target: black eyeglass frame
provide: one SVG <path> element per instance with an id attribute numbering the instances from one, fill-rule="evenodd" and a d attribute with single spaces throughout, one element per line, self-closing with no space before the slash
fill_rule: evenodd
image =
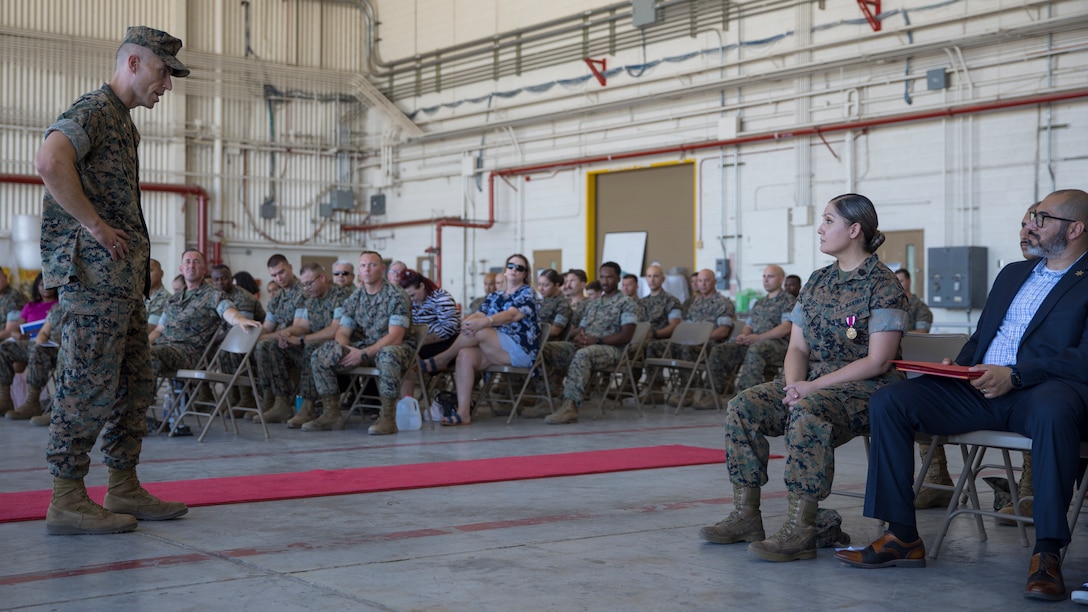
<path id="1" fill-rule="evenodd" d="M 1058 217 L 1047 213 L 1033 210 L 1029 213 L 1030 220 L 1034 222 L 1038 228 L 1044 228 L 1046 221 L 1051 219 L 1064 222 L 1074 223 L 1077 220 Z"/>

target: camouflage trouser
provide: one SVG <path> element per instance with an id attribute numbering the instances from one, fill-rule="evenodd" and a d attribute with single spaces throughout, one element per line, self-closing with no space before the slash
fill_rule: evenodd
<path id="1" fill-rule="evenodd" d="M 555 345 L 551 350 L 551 356 L 558 371 L 564 371 L 560 368 L 565 368 L 566 375 L 563 381 L 563 398 L 579 405 L 585 398 L 586 390 L 594 370 L 610 370 L 615 368 L 623 354 L 624 348 L 608 345 L 591 345 L 577 350 L 573 343 L 566 342 L 547 343 L 547 346 Z"/>
<path id="2" fill-rule="evenodd" d="M 669 351 L 668 358 L 689 361 L 694 361 L 698 356 L 700 347 L 696 346 L 678 345 L 670 347 Z M 647 358 L 660 358 L 664 357 L 669 340 L 652 340 L 647 344 L 645 352 Z M 676 389 L 676 392 L 682 391 L 683 387 L 687 380 L 687 374 L 683 374 L 679 379 L 680 388 Z M 649 368 L 647 374 L 647 381 L 653 378 L 655 368 Z M 655 387 L 660 383 L 665 381 L 659 373 Z M 721 391 L 722 387 L 718 385 L 717 389 Z M 708 352 L 712 349 L 708 348 Z"/>
<path id="3" fill-rule="evenodd" d="M 413 349 L 402 344 L 383 347 L 378 353 L 373 363 L 368 363 L 365 359 L 360 365 L 368 367 L 376 367 L 379 371 L 379 395 L 383 398 L 398 398 L 402 379 L 412 363 L 415 353 Z M 311 366 L 314 385 L 316 389 L 317 397 L 327 397 L 341 393 L 336 374 L 346 372 L 353 368 L 339 365 L 339 360 L 348 353 L 348 348 L 334 341 L 322 343 L 312 355 Z"/>
<path id="4" fill-rule="evenodd" d="M 45 387 L 56 366 L 59 349 L 55 347 L 43 347 L 31 342 L 28 352 L 27 368 L 26 370 L 28 387 L 37 389 L 41 389 Z"/>
<path id="5" fill-rule="evenodd" d="M 286 349 L 280 349 L 277 338 L 267 338 L 258 342 L 251 357 L 256 363 L 260 388 L 269 389 L 278 397 L 293 398 L 296 394 L 291 373 L 296 372 L 301 385 L 302 379 L 308 379 L 309 359 L 313 352 L 313 348 L 309 346 L 302 347 L 290 346 Z M 298 393 L 303 394 L 301 387 Z M 308 386 L 312 391 L 312 383 Z M 308 398 L 313 399 L 312 397 L 303 395 Z"/>
<path id="6" fill-rule="evenodd" d="M 15 373 L 14 368 L 16 363 L 27 364 L 29 359 L 29 344 L 27 341 L 5 342 L 0 343 L 0 385 L 10 386 L 13 382 Z"/>
<path id="7" fill-rule="evenodd" d="M 117 469 L 132 469 L 138 464 L 146 427 L 145 415 L 154 393 L 146 314 L 143 300 L 129 300 L 99 293 L 76 283 L 59 288 L 59 306 L 64 312 L 61 322 L 62 352 L 57 382 L 57 395 L 52 405 L 50 429 L 46 453 L 52 475 L 62 478 L 81 480 L 89 470 L 89 453 L 101 432 L 101 447 L 107 466 Z"/>
<path id="8" fill-rule="evenodd" d="M 809 495 L 819 501 L 828 497 L 834 476 L 834 449 L 859 435 L 865 435 L 869 432 L 868 399 L 873 387 L 867 382 L 837 385 L 814 392 L 795 404 L 792 409 L 782 404 L 784 380 L 778 379 L 772 382 L 758 385 L 740 393 L 729 402 L 726 414 L 725 441 L 728 470 L 732 484 L 743 487 L 760 487 L 768 482 L 767 467 L 770 448 L 765 436 L 784 436 L 786 447 L 784 479 L 790 493 Z"/>
<path id="9" fill-rule="evenodd" d="M 727 342 L 715 346 L 710 350 L 708 358 L 708 367 L 715 381 L 716 387 L 719 391 L 727 389 L 729 382 L 736 378 L 736 392 L 741 391 L 765 382 L 765 373 L 770 368 L 777 368 L 782 366 L 788 344 L 780 340 L 765 340 L 750 346 L 739 345 L 733 342 Z"/>
<path id="10" fill-rule="evenodd" d="M 156 378 L 163 374 L 172 373 L 180 369 L 194 369 L 198 364 L 201 349 L 186 345 L 171 343 L 153 345 L 150 349 L 153 376 Z"/>

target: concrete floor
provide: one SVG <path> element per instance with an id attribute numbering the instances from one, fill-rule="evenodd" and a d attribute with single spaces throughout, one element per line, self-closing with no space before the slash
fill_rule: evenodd
<path id="1" fill-rule="evenodd" d="M 729 513 L 731 491 L 723 464 L 406 491 L 195 508 L 179 520 L 142 523 L 134 533 L 108 536 L 47 536 L 42 521 L 0 524 L 0 608 L 26 610 L 327 610 L 607 610 L 972 609 L 985 610 L 1081 608 L 1071 603 L 1035 603 L 1022 598 L 1030 550 L 1020 547 L 1015 528 L 988 527 L 989 542 L 979 543 L 973 521 L 959 518 L 940 555 L 927 569 L 857 570 L 835 562 L 830 549 L 821 550 L 816 560 L 774 564 L 751 557 L 743 544 L 725 546 L 703 543 L 696 532 Z M 238 437 L 215 427 L 202 445 L 194 438 L 148 437 L 139 474 L 145 482 L 434 461 L 437 470 L 445 461 L 674 444 L 722 448 L 721 413 L 685 411 L 679 415 L 659 406 L 641 418 L 630 408 L 568 426 L 548 426 L 539 420 L 478 419 L 470 427 L 430 428 L 383 437 L 370 437 L 357 417 L 341 432 L 309 433 L 275 426 L 268 442 L 248 423 Z M 47 489 L 50 481 L 43 456 L 47 429 L 0 418 L 0 492 Z M 865 544 L 881 534 L 879 523 L 861 516 L 861 499 L 833 495 L 823 505 L 838 509 L 855 544 Z M 838 450 L 836 489 L 861 491 L 866 475 L 864 447 L 858 439 Z M 772 460 L 763 506 L 768 533 L 776 530 L 786 509 L 781 460 Z M 1088 575 L 1088 544 L 1080 526 L 1064 566 L 1070 589 Z M 920 532 L 931 542 L 943 511 L 920 512 Z M 106 470 L 96 449 L 88 485 L 105 484 Z M 781 440 L 772 440 L 772 452 L 782 452 Z"/>

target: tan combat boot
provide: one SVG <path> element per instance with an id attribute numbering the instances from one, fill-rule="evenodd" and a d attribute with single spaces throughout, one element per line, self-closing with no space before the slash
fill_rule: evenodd
<path id="1" fill-rule="evenodd" d="M 999 510 L 999 513 L 1008 515 L 1033 516 L 1033 501 L 1024 499 L 1028 497 L 1033 497 L 1033 481 L 1031 452 L 1023 452 L 1023 467 L 1020 480 L 1017 491 L 1018 495 L 1020 512 L 1018 513 L 1011 502 Z M 1016 521 L 997 518 L 996 523 L 1004 525 L 1016 525 Z"/>
<path id="2" fill-rule="evenodd" d="M 395 416 L 396 413 L 395 398 L 382 397 L 379 417 L 377 421 L 368 428 L 368 435 L 381 435 L 394 434 L 398 433 Z"/>
<path id="3" fill-rule="evenodd" d="M 31 418 L 30 421 L 31 424 L 37 426 L 49 426 L 51 419 L 51 412 L 45 412 Z"/>
<path id="4" fill-rule="evenodd" d="M 737 542 L 756 542 L 766 539 L 760 511 L 760 488 L 743 487 L 734 485 L 734 511 L 724 519 L 713 526 L 703 527 L 699 533 L 701 538 L 710 542 L 721 544 L 729 544 Z"/>
<path id="5" fill-rule="evenodd" d="M 800 495 L 791 493 L 788 499 L 788 513 L 782 528 L 768 539 L 750 544 L 748 548 L 749 552 L 765 560 L 779 562 L 816 558 L 817 550 L 816 541 L 819 529 L 817 528 L 815 519 L 818 505 L 816 501 Z"/>
<path id="6" fill-rule="evenodd" d="M 137 528 L 137 518 L 126 514 L 115 514 L 100 506 L 89 498 L 82 479 L 70 479 L 54 478 L 52 499 L 47 511 L 46 522 L 47 533 L 54 535 L 76 535 L 121 533 L 133 531 Z"/>
<path id="7" fill-rule="evenodd" d="M 36 416 L 41 415 L 43 410 L 40 402 L 41 388 L 29 387 L 27 399 L 23 405 L 13 411 L 6 414 L 6 418 L 17 420 L 29 420 Z"/>
<path id="8" fill-rule="evenodd" d="M 567 424 L 577 422 L 579 417 L 578 412 L 578 407 L 571 399 L 566 399 L 561 406 L 559 411 L 548 415 L 545 419 L 545 423 L 550 424 Z"/>
<path id="9" fill-rule="evenodd" d="M 0 415 L 8 416 L 7 414 L 14 411 L 15 409 L 11 395 L 10 385 L 0 385 Z"/>
<path id="10" fill-rule="evenodd" d="M 280 396 L 275 396 L 274 402 L 271 409 L 267 410 L 264 414 L 264 419 L 265 423 L 276 423 L 285 422 L 294 416 L 293 404 L 286 397 Z"/>
<path id="11" fill-rule="evenodd" d="M 260 413 L 266 415 L 271 411 L 275 401 L 274 393 L 270 389 L 261 390 L 261 406 Z M 260 422 L 260 415 L 256 414 L 250 415 L 250 420 L 254 422 Z"/>
<path id="12" fill-rule="evenodd" d="M 287 421 L 287 427 L 294 429 L 300 428 L 307 423 L 318 419 L 319 415 L 315 407 L 314 401 L 309 399 L 304 399 L 302 404 L 299 410 L 292 418 Z"/>
<path id="13" fill-rule="evenodd" d="M 943 445 L 939 445 L 935 451 L 932 461 L 924 479 L 924 483 L 942 485 L 950 487 L 954 484 L 948 472 L 946 455 Z M 947 507 L 952 500 L 952 491 L 923 487 L 915 498 L 914 505 L 915 509 L 924 509 L 938 507 Z M 924 443 L 918 443 L 920 457 L 924 459 L 931 445 Z"/>
<path id="14" fill-rule="evenodd" d="M 323 411 L 318 417 L 315 410 L 315 417 L 301 425 L 302 431 L 319 431 L 342 430 L 346 424 L 346 419 L 343 415 L 338 403 L 339 395 L 330 395 L 322 399 L 323 407 Z M 311 401 L 309 409 L 313 410 L 313 404 Z M 306 407 L 304 401 L 303 411 Z"/>
<path id="15" fill-rule="evenodd" d="M 238 397 L 237 401 L 232 403 L 232 405 L 238 408 L 256 408 L 256 402 L 252 387 L 235 387 Z"/>
<path id="16" fill-rule="evenodd" d="M 177 518 L 187 513 L 188 509 L 184 503 L 163 501 L 153 496 L 140 485 L 135 469 L 122 470 L 110 468 L 108 488 L 102 505 L 111 512 L 120 514 L 131 515 L 137 519 L 156 521 Z"/>

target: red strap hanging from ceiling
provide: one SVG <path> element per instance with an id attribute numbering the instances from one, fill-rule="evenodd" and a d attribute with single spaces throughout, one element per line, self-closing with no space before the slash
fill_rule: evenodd
<path id="1" fill-rule="evenodd" d="M 857 0 L 859 7 L 860 8 L 873 31 L 881 31 L 882 23 L 877 17 L 881 12 L 881 0 Z"/>

